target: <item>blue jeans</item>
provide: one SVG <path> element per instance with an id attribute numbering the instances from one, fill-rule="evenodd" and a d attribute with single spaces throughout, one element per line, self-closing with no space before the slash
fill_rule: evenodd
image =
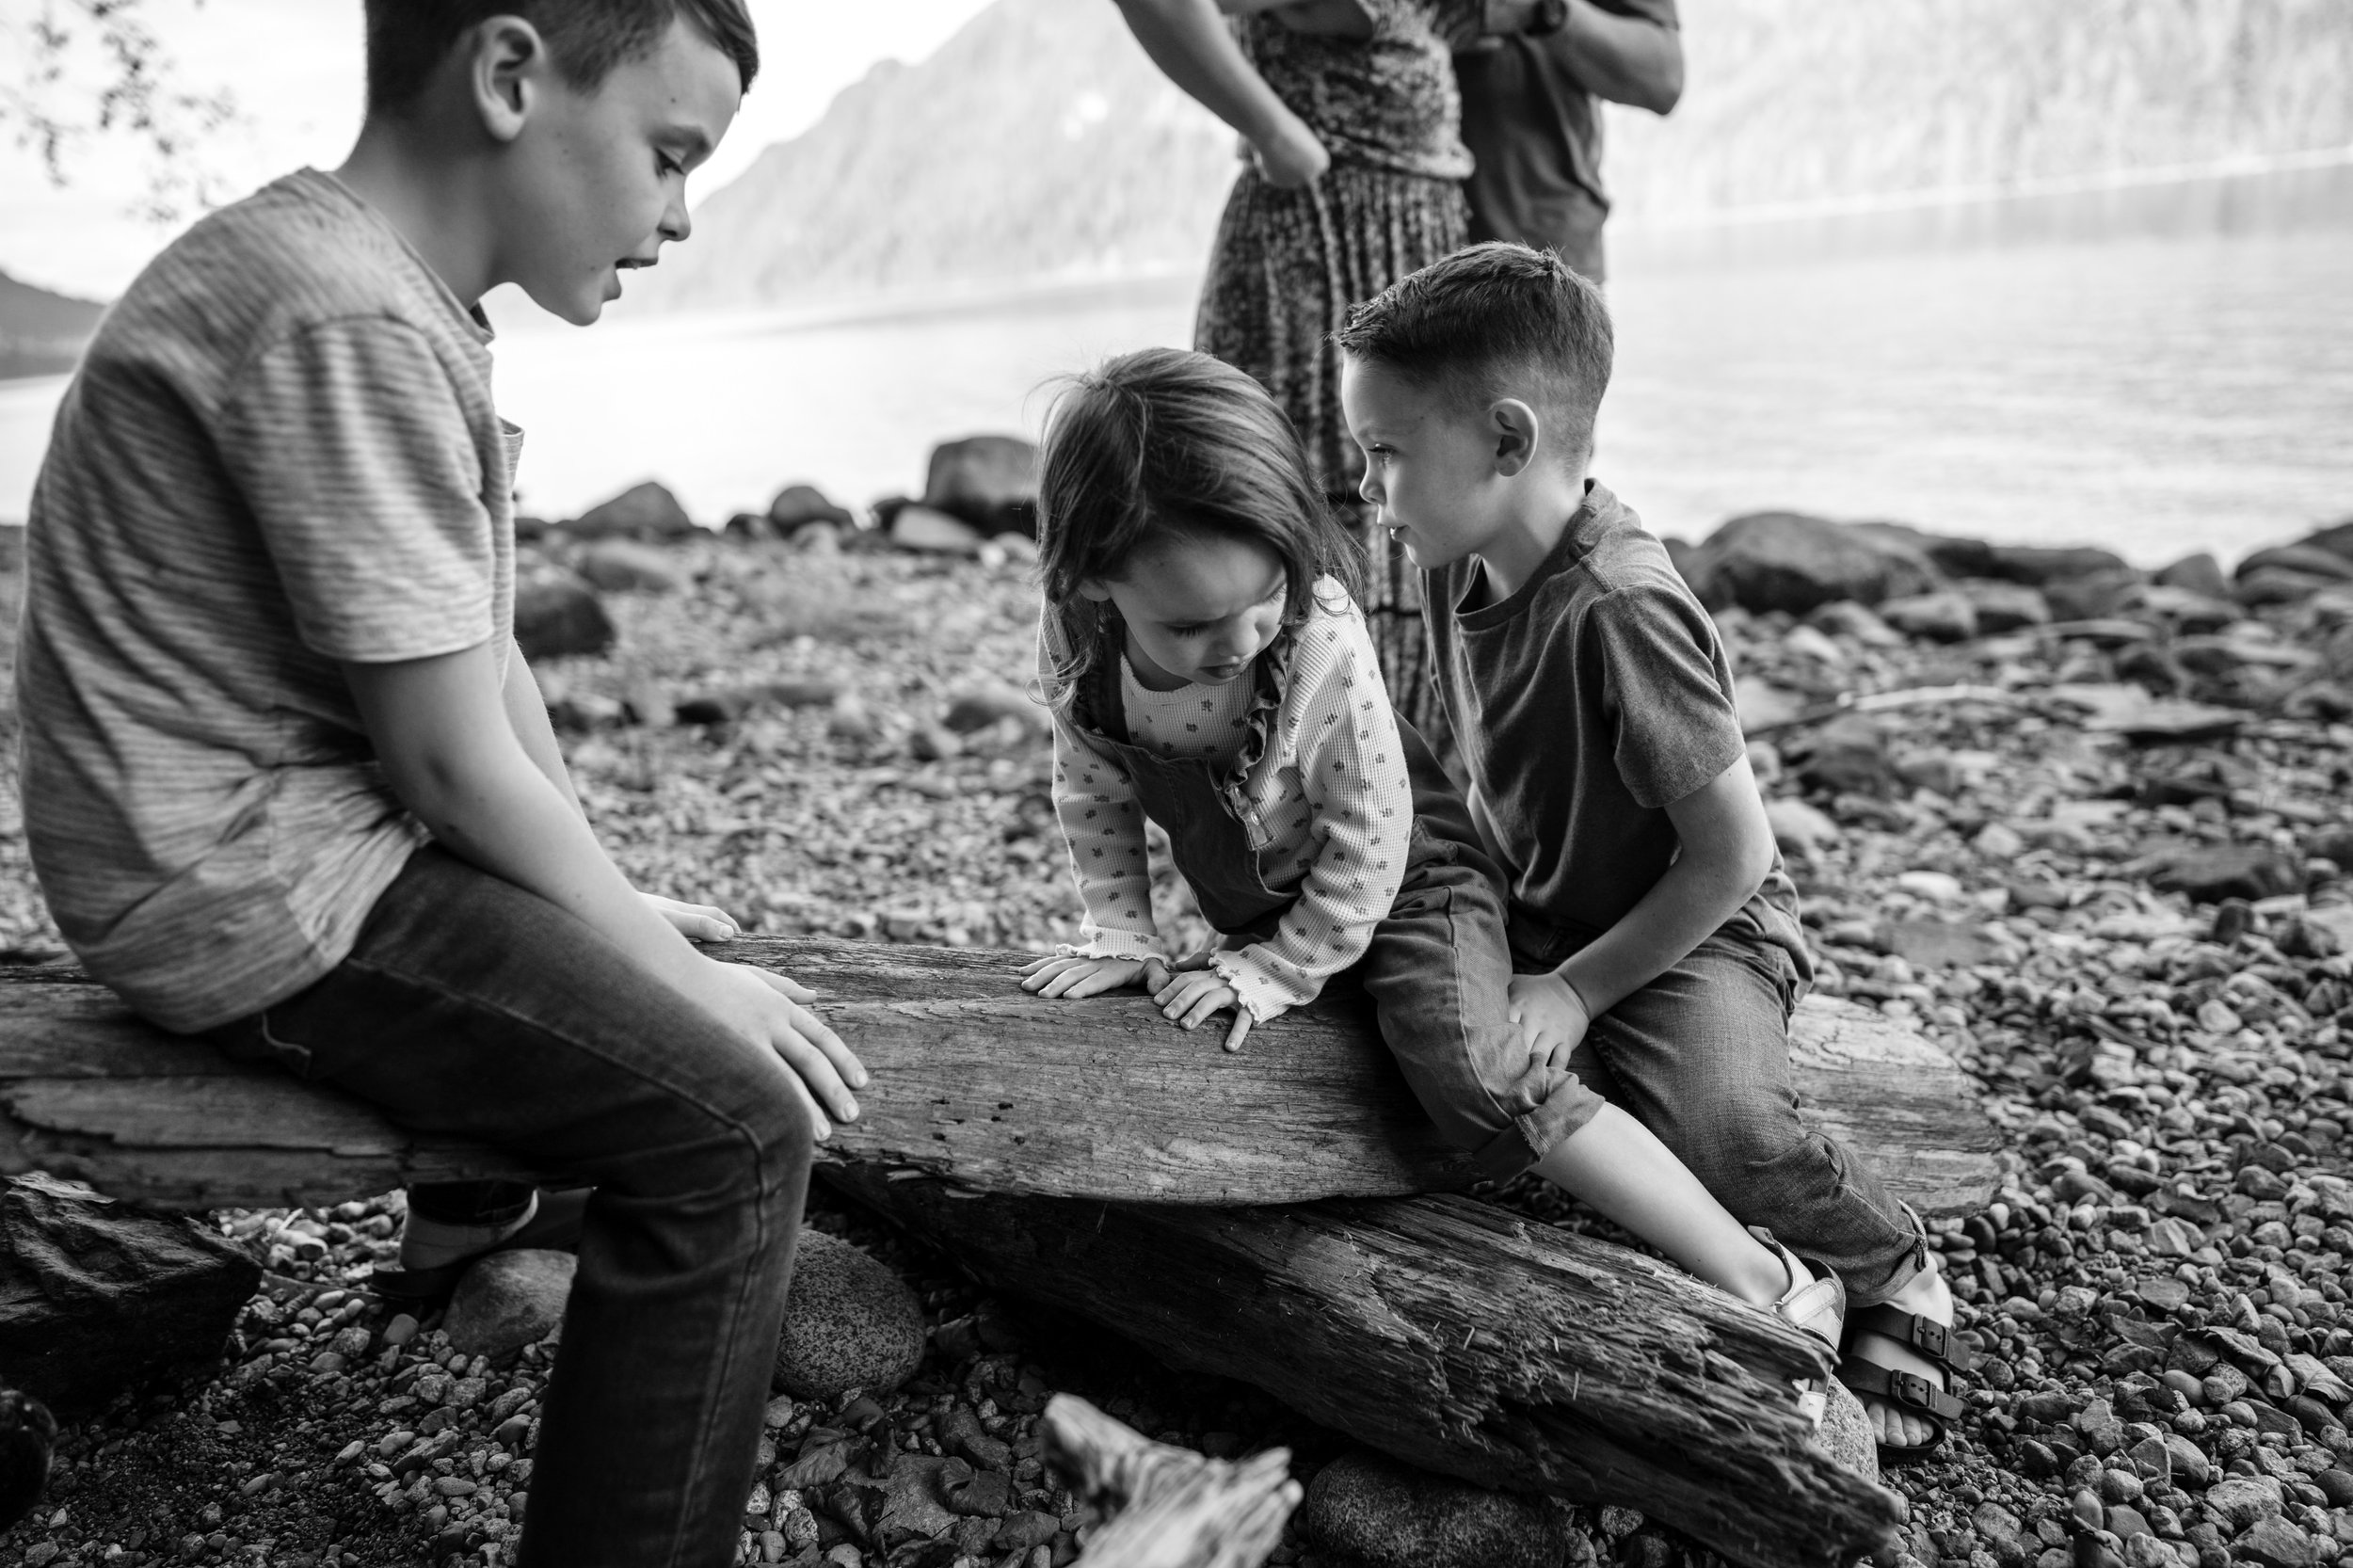
<path id="1" fill-rule="evenodd" d="M 1597 1016 L 1569 1064 L 1592 1087 L 1647 1125 L 1740 1223 L 1764 1226 L 1798 1254 L 1824 1264 L 1840 1276 L 1857 1305 L 1885 1302 L 1926 1265 L 1925 1240 L 1869 1161 L 1801 1121 L 1792 1079 L 1786 1026 L 1797 997 L 1797 967 L 1779 947 L 1718 933 L 1657 979 Z M 1511 931 L 1514 969 L 1529 974 L 1556 968 L 1583 943 L 1515 919 Z"/>
<path id="2" fill-rule="evenodd" d="M 586 1208 L 577 1272 L 547 1393 L 518 1560 L 525 1568 L 715 1568 L 732 1561 L 778 1337 L 811 1154 L 810 1129 L 777 1057 L 724 1029 L 572 916 L 429 846 L 419 851 L 374 908 L 349 957 L 312 987 L 213 1034 L 231 1055 L 279 1062 L 303 1078 L 356 1095 L 412 1132 L 479 1141 L 597 1189 Z"/>

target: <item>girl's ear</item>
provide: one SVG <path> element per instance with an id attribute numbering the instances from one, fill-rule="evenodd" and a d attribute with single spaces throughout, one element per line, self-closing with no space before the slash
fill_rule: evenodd
<path id="1" fill-rule="evenodd" d="M 1100 603 L 1108 602 L 1112 596 L 1107 585 L 1096 580 L 1084 580 L 1078 584 L 1078 590 L 1080 596 L 1094 602 Z"/>

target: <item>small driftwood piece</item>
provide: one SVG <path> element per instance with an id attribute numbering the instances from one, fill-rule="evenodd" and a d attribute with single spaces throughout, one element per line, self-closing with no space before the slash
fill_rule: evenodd
<path id="1" fill-rule="evenodd" d="M 1373 1032 L 1362 993 L 1338 984 L 1319 1003 L 1257 1030 L 1241 1054 L 1220 1050 L 1215 1031 L 1176 1031 L 1137 992 L 1074 1002 L 1036 999 L 1018 989 L 1019 952 L 749 937 L 716 951 L 789 972 L 818 991 L 821 1009 L 873 1074 L 858 1121 L 838 1130 L 828 1158 L 936 1174 L 980 1191 L 1220 1206 L 1448 1191 L 1469 1183 L 1468 1160 L 1439 1140 Z M 132 1202 L 184 1208 L 332 1203 L 419 1180 L 515 1176 L 561 1181 L 567 1173 L 532 1171 L 480 1146 L 408 1135 L 356 1100 L 147 1027 L 75 969 L 0 969 L 0 1174 L 45 1168 Z M 1993 1133 L 1969 1080 L 1929 1042 L 1871 1012 L 1809 998 L 1793 1022 L 1800 1095 L 1817 1126 L 1880 1159 L 1898 1193 L 1930 1215 L 1971 1211 L 1986 1201 L 1996 1179 Z"/>
<path id="2" fill-rule="evenodd" d="M 826 1172 L 827 1180 L 914 1231 L 952 1250 L 985 1285 L 1076 1312 L 1146 1346 L 1171 1364 L 1255 1384 L 1306 1416 L 1413 1464 L 1482 1484 L 1634 1507 L 1756 1568 L 1813 1568 L 1846 1561 L 1888 1541 L 1898 1518 L 1897 1498 L 1813 1447 L 1793 1382 L 1830 1371 L 1826 1346 L 1662 1263 L 1460 1197 L 1335 1201 L 1289 1208 L 1226 1210 L 1004 1196 L 960 1196 L 942 1183 L 851 1167 Z"/>
<path id="3" fill-rule="evenodd" d="M 1275 1448 L 1233 1464 L 1151 1441 L 1079 1398 L 1057 1394 L 1043 1413 L 1048 1458 L 1079 1496 L 1112 1515 L 1091 1532 L 1079 1561 L 1082 1568 L 1257 1568 L 1280 1543 L 1283 1528 L 1304 1494 L 1289 1473 L 1289 1450 Z"/>

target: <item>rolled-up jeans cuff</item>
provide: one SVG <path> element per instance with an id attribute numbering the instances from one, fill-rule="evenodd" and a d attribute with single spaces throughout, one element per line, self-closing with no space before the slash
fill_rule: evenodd
<path id="1" fill-rule="evenodd" d="M 1930 1266 L 1924 1222 L 1909 1203 L 1898 1203 L 1911 1232 L 1908 1245 L 1889 1261 L 1884 1281 L 1859 1285 L 1852 1277 L 1847 1280 L 1850 1304 L 1857 1306 L 1880 1304 L 1893 1299 Z"/>
<path id="2" fill-rule="evenodd" d="M 411 1184 L 407 1192 L 408 1208 L 421 1219 L 446 1224 L 491 1226 L 503 1226 L 523 1217 L 536 1193 L 532 1184 L 500 1179 Z"/>
<path id="3" fill-rule="evenodd" d="M 1529 1112 L 1513 1117 L 1472 1156 L 1482 1176 L 1495 1181 L 1509 1181 L 1540 1161 L 1564 1140 L 1584 1128 L 1598 1112 L 1605 1101 L 1572 1073 L 1559 1084 L 1545 1101 Z"/>

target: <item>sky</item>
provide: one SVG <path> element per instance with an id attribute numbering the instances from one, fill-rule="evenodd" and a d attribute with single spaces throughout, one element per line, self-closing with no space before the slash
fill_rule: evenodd
<path id="1" fill-rule="evenodd" d="M 363 88 L 361 10 L 359 0 L 144 0 L 143 8 L 186 90 L 232 92 L 242 114 L 234 124 L 206 139 L 196 153 L 203 168 L 232 195 L 300 166 L 333 167 L 346 154 L 359 124 Z M 834 95 L 884 59 L 920 60 L 984 8 L 989 0 L 750 0 L 762 44 L 762 70 L 731 134 L 689 187 L 696 200 L 723 185 L 767 146 L 791 137 L 817 120 Z M 0 269 L 28 282 L 88 297 L 105 298 L 118 292 L 173 232 L 135 216 L 149 183 L 148 166 L 137 144 L 120 134 L 93 136 L 68 151 L 66 188 L 57 188 L 9 121 L 0 123 Z M 59 0 L 0 0 L 0 99 L 21 85 L 26 26 L 45 10 L 70 11 Z"/>

